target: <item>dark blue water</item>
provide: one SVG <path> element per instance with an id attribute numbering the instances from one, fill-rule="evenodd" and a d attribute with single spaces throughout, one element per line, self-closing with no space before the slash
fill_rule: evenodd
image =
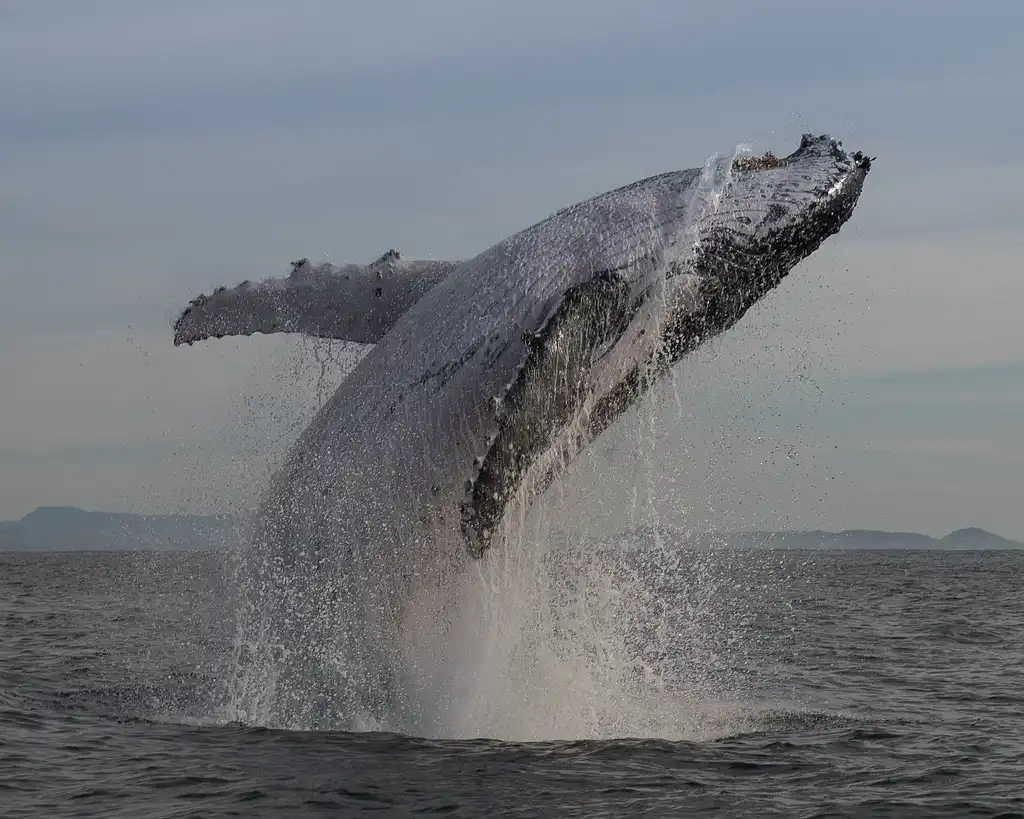
<path id="1" fill-rule="evenodd" d="M 631 738 L 518 743 L 489 739 L 433 740 L 382 733 L 288 732 L 221 723 L 224 664 L 234 638 L 229 560 L 206 554 L 0 554 L 0 817 L 166 817 L 444 814 L 454 816 L 1024 816 L 1024 552 L 793 552 L 723 558 L 738 582 L 716 585 L 715 619 L 734 623 L 701 632 L 729 643 L 731 695 L 702 703 L 697 691 L 687 707 L 707 715 L 694 741 Z M 661 591 L 665 608 L 688 618 L 687 578 L 683 571 Z M 677 714 L 651 713 L 647 723 L 678 726 Z"/>

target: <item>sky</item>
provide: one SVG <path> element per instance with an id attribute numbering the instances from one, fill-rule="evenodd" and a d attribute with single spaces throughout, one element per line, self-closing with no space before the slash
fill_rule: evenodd
<path id="1" fill-rule="evenodd" d="M 1020 488 L 1024 479 L 1024 159 L 1021 155 L 1024 5 L 1015 0 L 833 3 L 564 0 L 389 2 L 37 2 L 0 2 L 0 517 L 18 518 L 39 505 L 72 504 L 95 509 L 224 511 L 251 503 L 289 441 L 339 374 L 330 361 L 318 386 L 321 358 L 353 359 L 354 351 L 288 337 L 233 339 L 174 349 L 169 325 L 184 303 L 201 290 L 285 273 L 290 259 L 368 262 L 393 246 L 408 257 L 467 258 L 565 205 L 653 173 L 691 166 L 743 143 L 788 154 L 805 131 L 828 132 L 877 158 L 854 218 L 730 333 L 695 356 L 578 464 L 563 492 L 589 494 L 591 510 L 624 509 L 647 491 L 656 514 L 697 527 L 882 528 L 939 534 L 974 524 L 1024 541 Z"/>

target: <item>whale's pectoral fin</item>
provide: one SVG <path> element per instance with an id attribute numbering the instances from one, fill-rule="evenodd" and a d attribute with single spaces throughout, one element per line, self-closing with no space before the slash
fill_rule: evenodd
<path id="1" fill-rule="evenodd" d="M 174 323 L 174 345 L 188 344 L 208 338 L 259 333 L 297 333 L 367 344 L 377 343 L 410 307 L 460 263 L 455 261 L 405 261 L 397 251 L 390 251 L 372 264 L 337 267 L 329 264 L 314 266 L 306 259 L 293 262 L 290 276 L 256 283 L 246 281 L 233 288 L 218 287 L 209 296 L 201 295 L 189 304 Z"/>
<path id="2" fill-rule="evenodd" d="M 640 305 L 625 278 L 613 271 L 595 273 L 591 279 L 564 292 L 539 330 L 524 334 L 521 365 L 516 378 L 497 401 L 497 430 L 485 455 L 477 458 L 475 477 L 468 482 L 461 509 L 463 534 L 471 554 L 479 557 L 487 549 L 501 519 L 528 472 L 538 466 L 538 461 L 546 452 L 554 455 L 555 465 L 544 468 L 532 490 L 538 491 L 579 444 L 574 431 L 562 442 L 557 437 L 588 404 L 592 396 L 591 373 L 594 361 L 624 330 Z"/>

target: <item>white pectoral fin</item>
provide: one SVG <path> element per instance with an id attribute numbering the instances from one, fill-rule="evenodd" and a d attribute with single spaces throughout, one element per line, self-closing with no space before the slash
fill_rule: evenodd
<path id="1" fill-rule="evenodd" d="M 188 344 L 209 338 L 260 333 L 296 333 L 368 344 L 377 343 L 410 307 L 460 263 L 455 261 L 404 261 L 396 251 L 391 251 L 370 265 L 348 265 L 340 267 L 324 264 L 314 267 L 305 259 L 292 263 L 293 271 L 287 278 L 269 279 L 258 283 L 244 282 L 233 288 L 217 287 L 210 296 L 202 295 L 193 300 L 174 323 L 174 345 Z"/>

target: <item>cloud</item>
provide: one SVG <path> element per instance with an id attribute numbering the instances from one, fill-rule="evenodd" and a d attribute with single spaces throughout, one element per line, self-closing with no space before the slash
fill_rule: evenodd
<path id="1" fill-rule="evenodd" d="M 1022 13 L 1014 3 L 989 3 L 987 15 L 973 14 L 955 4 L 932 4 L 926 14 L 912 3 L 886 8 L 885 22 L 825 3 L 734 4 L 727 15 L 704 3 L 650 2 L 623 13 L 620 4 L 608 1 L 548 4 L 533 0 L 501 7 L 450 0 L 431 4 L 383 3 L 352 7 L 312 1 L 298 9 L 270 3 L 91 4 L 89 16 L 66 6 L 40 3 L 7 14 L 0 38 L 0 72 L 20 79 L 0 91 L 6 141 L 96 138 L 133 132 L 164 133 L 315 122 L 381 121 L 397 126 L 454 118 L 484 128 L 488 119 L 513 110 L 534 120 L 538 112 L 595 102 L 611 115 L 616 103 L 643 98 L 689 110 L 688 127 L 695 127 L 694 102 L 714 102 L 718 113 L 766 99 L 772 112 L 840 105 L 843 131 L 863 118 L 870 127 L 873 112 L 910 113 L 935 135 L 965 123 L 964 107 L 983 101 L 992 115 L 991 96 L 1009 90 L 1013 80 L 998 68 L 1011 66 Z M 958 100 L 958 117 L 927 102 L 942 95 Z M 45 35 L 47 60 L 39 60 L 39 41 Z M 870 98 L 859 97 L 857 89 L 872 89 Z"/>

